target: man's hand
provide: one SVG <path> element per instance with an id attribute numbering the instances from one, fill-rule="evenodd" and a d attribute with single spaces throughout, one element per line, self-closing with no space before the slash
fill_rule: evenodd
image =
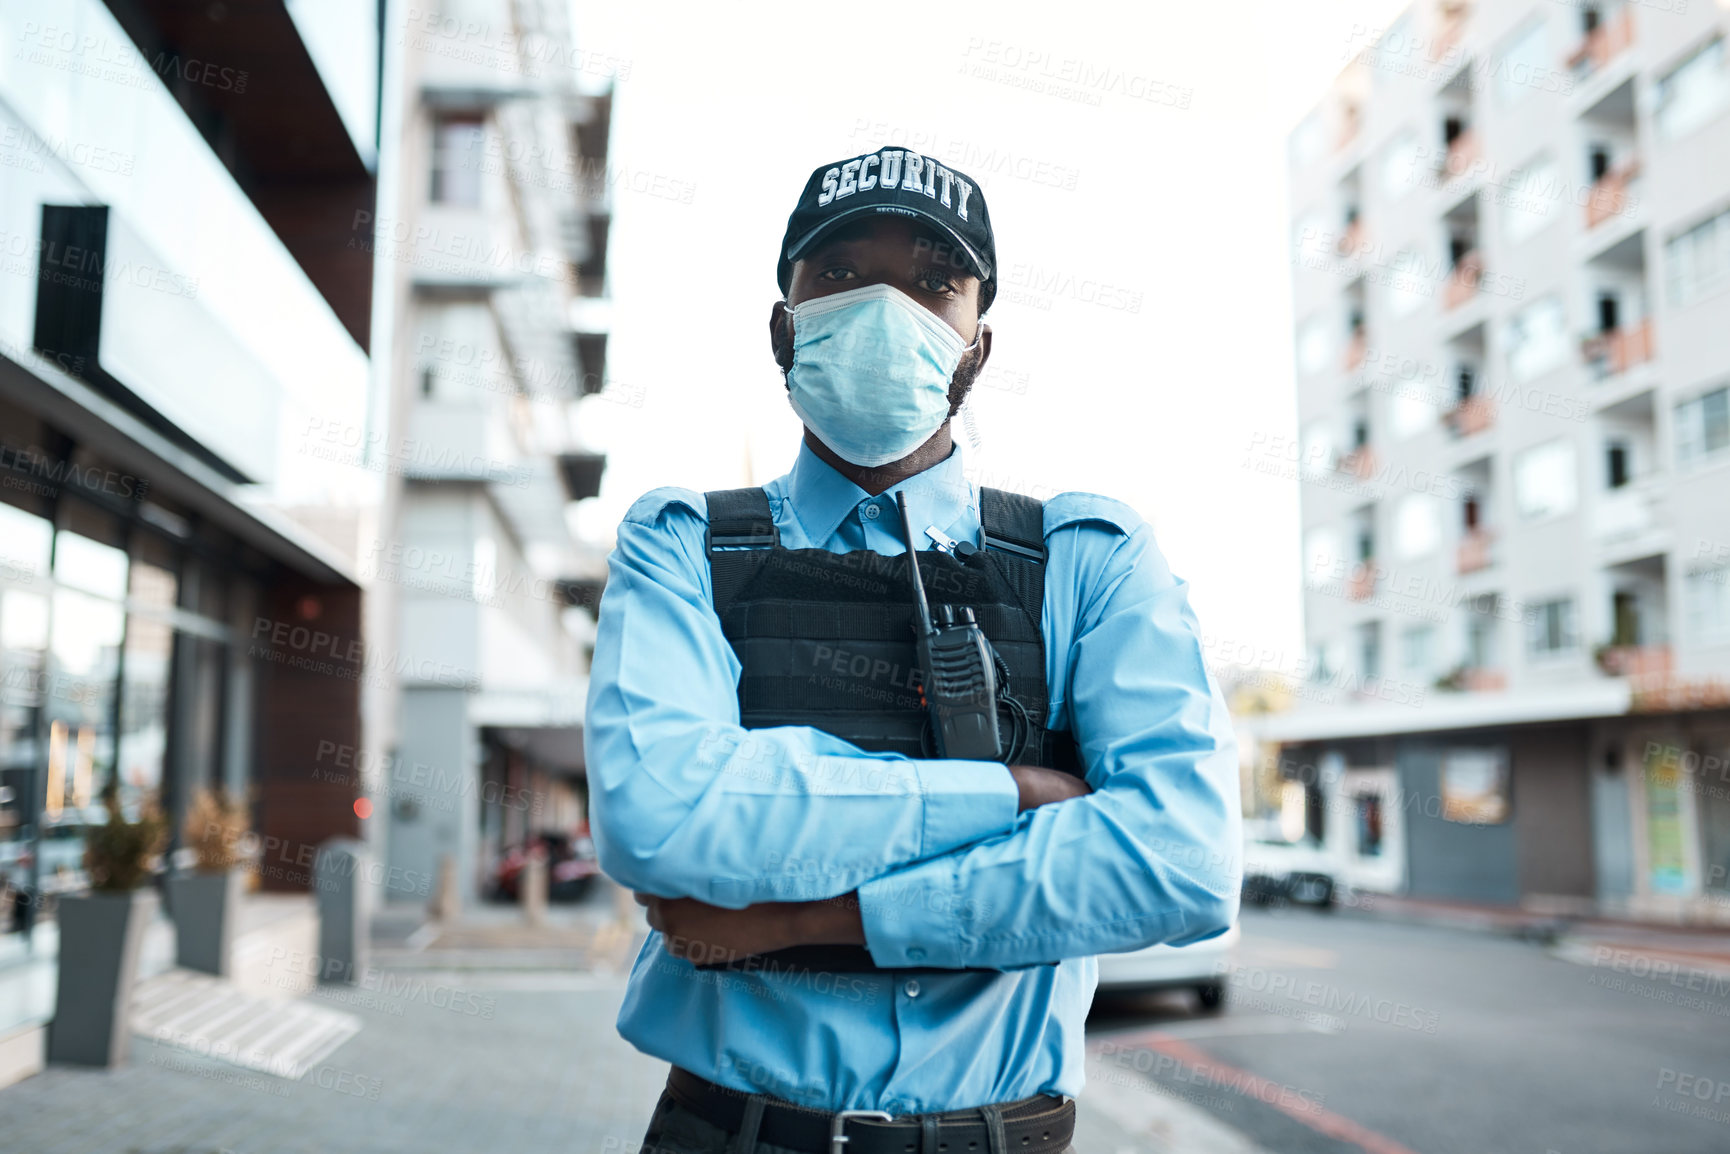
<path id="1" fill-rule="evenodd" d="M 1015 765 L 1007 767 L 1017 785 L 1019 794 L 1018 810 L 1022 812 L 1045 805 L 1092 793 L 1091 788 L 1083 779 L 1061 771 L 1038 766 Z"/>
<path id="2" fill-rule="evenodd" d="M 803 944 L 865 944 L 856 893 L 822 901 L 758 903 L 739 910 L 722 908 L 689 898 L 660 898 L 637 891 L 634 898 L 647 909 L 650 926 L 665 935 L 665 947 L 672 955 L 701 964 L 732 962 L 751 955 Z"/>

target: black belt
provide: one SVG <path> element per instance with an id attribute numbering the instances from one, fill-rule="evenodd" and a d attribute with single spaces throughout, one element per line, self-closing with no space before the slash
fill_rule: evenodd
<path id="1" fill-rule="evenodd" d="M 745 1120 L 748 1101 L 755 1097 L 763 1103 L 757 1141 L 810 1154 L 913 1154 L 963 1154 L 969 1150 L 981 1154 L 1058 1154 L 1069 1146 L 1074 1126 L 1074 1101 L 1042 1095 L 996 1106 L 908 1116 L 892 1122 L 883 1112 L 814 1110 L 720 1086 L 681 1068 L 672 1067 L 667 1088 L 678 1102 L 711 1124 L 731 1134 L 738 1133 Z M 1001 1129 L 997 1142 L 992 1141 L 993 1118 Z"/>

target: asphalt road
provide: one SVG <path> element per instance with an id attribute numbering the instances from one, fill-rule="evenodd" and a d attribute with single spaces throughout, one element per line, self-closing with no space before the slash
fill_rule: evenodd
<path id="1" fill-rule="evenodd" d="M 1656 978 L 1563 960 L 1543 945 L 1498 935 L 1300 909 L 1270 912 L 1246 909 L 1223 1014 L 1202 1015 L 1187 993 L 1098 1000 L 1090 1021 L 1091 1077 L 1178 1096 L 1268 1151 L 1290 1154 L 1368 1150 L 1376 1154 L 1723 1154 L 1730 1149 L 1730 976 Z"/>

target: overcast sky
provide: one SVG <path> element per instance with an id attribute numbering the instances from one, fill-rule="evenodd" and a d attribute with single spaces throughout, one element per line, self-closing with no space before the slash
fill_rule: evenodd
<path id="1" fill-rule="evenodd" d="M 583 435 L 610 454 L 600 498 L 579 507 L 583 534 L 607 540 L 629 502 L 659 484 L 709 489 L 768 480 L 789 468 L 800 437 L 766 338 L 778 244 L 794 200 L 815 166 L 886 145 L 912 147 L 976 178 L 989 202 L 1001 268 L 992 365 L 955 434 L 975 479 L 1037 494 L 1080 488 L 1125 500 L 1149 520 L 1209 635 L 1274 650 L 1281 665 L 1302 656 L 1296 483 L 1243 468 L 1253 438 L 1295 432 L 1284 138 L 1356 49 L 1407 5 L 1389 0 L 1240 0 L 1234 3 L 768 5 L 753 3 L 608 4 L 574 0 L 579 48 L 621 59 L 611 145 L 615 221 L 609 257 L 614 316 L 608 369 L 616 399 L 584 402 Z"/>

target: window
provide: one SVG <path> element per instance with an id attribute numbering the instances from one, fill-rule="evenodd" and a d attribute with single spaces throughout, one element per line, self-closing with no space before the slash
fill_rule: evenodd
<path id="1" fill-rule="evenodd" d="M 1429 555 L 1440 545 L 1441 519 L 1437 499 L 1428 493 L 1412 493 L 1403 497 L 1396 506 L 1394 522 L 1395 550 L 1401 560 L 1412 560 Z"/>
<path id="2" fill-rule="evenodd" d="M 1339 641 L 1330 640 L 1311 643 L 1309 651 L 1309 663 L 1308 676 L 1311 681 L 1324 683 L 1333 680 L 1339 673 L 1345 660 Z"/>
<path id="3" fill-rule="evenodd" d="M 1382 798 L 1379 793 L 1365 793 L 1356 795 L 1354 799 L 1357 837 L 1357 852 L 1360 857 L 1380 857 L 1383 845 L 1383 825 Z"/>
<path id="4" fill-rule="evenodd" d="M 1676 460 L 1680 467 L 1695 464 L 1721 453 L 1730 442 L 1730 388 L 1721 387 L 1677 405 L 1676 411 Z"/>
<path id="5" fill-rule="evenodd" d="M 434 121 L 431 200 L 436 203 L 465 206 L 478 206 L 481 200 L 482 152 L 484 141 L 484 124 L 479 114 L 441 114 Z"/>
<path id="6" fill-rule="evenodd" d="M 1687 627 L 1690 639 L 1700 644 L 1712 645 L 1730 643 L 1730 567 L 1715 567 L 1686 574 L 1684 596 Z"/>
<path id="7" fill-rule="evenodd" d="M 1528 648 L 1533 655 L 1540 656 L 1572 651 L 1577 645 L 1574 616 L 1574 605 L 1571 598 L 1562 598 L 1535 604 L 1528 619 Z"/>
<path id="8" fill-rule="evenodd" d="M 1407 626 L 1402 633 L 1402 654 L 1403 668 L 1406 673 L 1420 679 L 1426 678 L 1434 663 L 1434 645 L 1435 629 L 1431 624 Z"/>
<path id="9" fill-rule="evenodd" d="M 1381 648 L 1381 626 L 1379 622 L 1370 622 L 1358 626 L 1359 658 L 1359 669 L 1361 677 L 1366 681 L 1380 679 L 1382 675 Z"/>
<path id="10" fill-rule="evenodd" d="M 1472 824 L 1498 824 L 1509 817 L 1508 766 L 1504 752 L 1499 748 L 1449 749 L 1442 755 L 1439 773 L 1441 816 L 1444 820 Z"/>
<path id="11" fill-rule="evenodd" d="M 1719 213 L 1668 241 L 1666 245 L 1666 262 L 1671 303 L 1678 307 L 1689 305 L 1730 286 L 1730 210 Z"/>
<path id="12" fill-rule="evenodd" d="M 1517 381 L 1526 382 L 1563 363 L 1568 350 L 1565 309 L 1559 296 L 1550 296 L 1533 303 L 1510 318 L 1507 329 L 1507 356 L 1509 373 Z"/>
<path id="13" fill-rule="evenodd" d="M 1606 446 L 1606 488 L 1613 490 L 1626 486 L 1630 480 L 1630 448 L 1625 441 L 1618 440 L 1609 442 Z"/>
<path id="14" fill-rule="evenodd" d="M 1549 72 L 1549 65 L 1555 57 L 1549 46 L 1547 23 L 1540 17 L 1505 41 L 1499 54 L 1492 59 L 1490 67 L 1494 77 L 1498 102 L 1504 107 L 1511 107 L 1523 101 Z"/>
<path id="15" fill-rule="evenodd" d="M 1408 128 L 1389 145 L 1382 159 L 1382 179 L 1385 193 L 1390 201 L 1397 201 L 1413 188 L 1416 182 L 1421 148 L 1417 134 Z"/>
<path id="16" fill-rule="evenodd" d="M 1574 510 L 1576 495 L 1574 450 L 1571 443 L 1558 439 L 1524 450 L 1515 457 L 1513 473 L 1515 504 L 1521 518 L 1531 520 L 1564 514 Z"/>
<path id="17" fill-rule="evenodd" d="M 1658 82 L 1656 122 L 1660 135 L 1667 140 L 1674 140 L 1686 135 L 1715 117 L 1723 110 L 1730 95 L 1730 75 L 1726 74 L 1724 41 L 1721 37 L 1713 40 Z"/>
<path id="18" fill-rule="evenodd" d="M 1375 559 L 1375 536 L 1373 512 L 1358 516 L 1354 531 L 1355 537 L 1355 560 L 1360 564 L 1369 564 Z"/>
<path id="19" fill-rule="evenodd" d="M 1478 670 L 1488 670 L 1494 668 L 1498 662 L 1498 618 L 1494 615 L 1497 607 L 1493 600 L 1487 607 L 1471 606 L 1472 616 L 1467 620 L 1466 635 L 1466 668 Z"/>
<path id="20" fill-rule="evenodd" d="M 1589 169 L 1588 180 L 1594 184 L 1601 180 L 1609 173 L 1611 157 L 1609 147 L 1600 143 L 1596 143 L 1590 146 L 1588 159 Z"/>
<path id="21" fill-rule="evenodd" d="M 1502 205 L 1504 232 L 1510 243 L 1518 243 L 1537 233 L 1558 217 L 1560 174 L 1554 158 L 1544 157 L 1535 160 L 1510 174 L 1507 184 L 1495 194 Z"/>

